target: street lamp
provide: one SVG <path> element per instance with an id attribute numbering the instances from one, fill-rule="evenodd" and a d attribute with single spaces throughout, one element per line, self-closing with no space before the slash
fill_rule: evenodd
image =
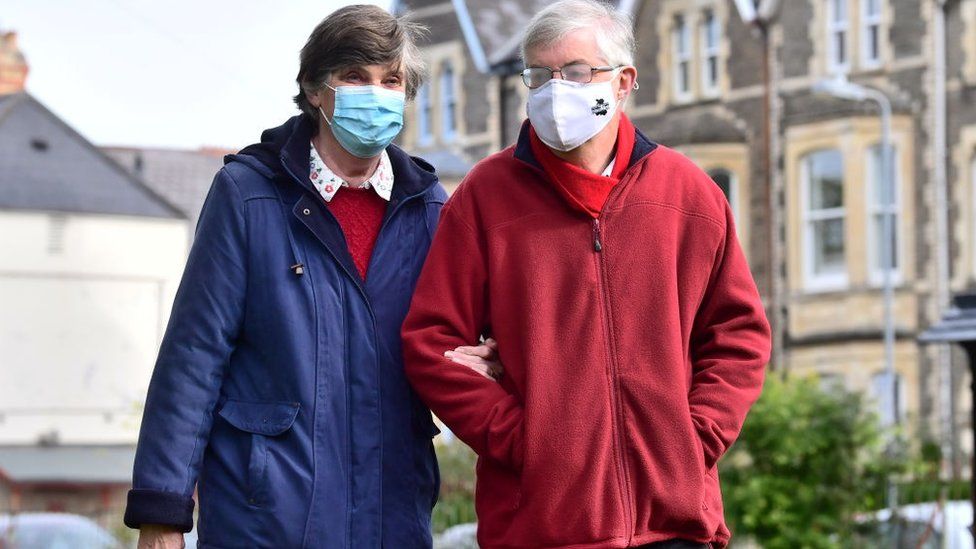
<path id="1" fill-rule="evenodd" d="M 894 188 L 895 182 L 893 169 L 891 139 L 891 104 L 889 99 L 880 91 L 850 82 L 844 76 L 840 75 L 834 78 L 820 81 L 813 86 L 813 91 L 842 99 L 854 101 L 863 101 L 868 100 L 876 102 L 880 108 L 882 132 L 881 155 L 881 170 L 882 236 L 881 248 L 884 328 L 884 368 L 885 386 L 890 392 L 891 423 L 895 424 L 899 422 L 897 405 L 898 399 L 894 360 L 895 329 L 893 312 L 894 302 L 893 273 L 895 239 L 893 218 L 894 210 Z M 889 483 L 889 504 L 893 508 L 896 497 L 893 483 Z"/>

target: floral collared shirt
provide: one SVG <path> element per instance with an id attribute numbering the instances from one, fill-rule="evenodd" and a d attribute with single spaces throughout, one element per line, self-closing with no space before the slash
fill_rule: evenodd
<path id="1" fill-rule="evenodd" d="M 321 158 L 313 144 L 310 147 L 310 180 L 326 202 L 330 202 L 341 187 L 346 187 L 350 185 L 329 169 Z M 390 200 L 394 181 L 393 172 L 388 154 L 385 149 L 381 154 L 379 163 L 374 173 L 361 186 L 367 189 L 372 188 L 382 198 L 386 201 Z"/>

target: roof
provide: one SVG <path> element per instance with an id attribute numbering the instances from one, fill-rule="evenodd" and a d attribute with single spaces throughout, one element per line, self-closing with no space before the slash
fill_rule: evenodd
<path id="1" fill-rule="evenodd" d="M 473 168 L 473 163 L 449 150 L 442 149 L 420 152 L 424 160 L 435 166 L 437 174 L 440 178 L 462 178 Z"/>
<path id="2" fill-rule="evenodd" d="M 102 151 L 117 162 L 134 176 L 139 178 L 155 192 L 177 208 L 195 225 L 204 201 L 211 186 L 214 177 L 223 164 L 223 156 L 236 151 L 215 148 L 191 150 L 123 147 L 103 147 Z"/>
<path id="3" fill-rule="evenodd" d="M 28 445 L 2 445 L 0 449 L 0 479 L 7 478 L 16 483 L 117 483 L 122 484 L 130 482 L 136 449 L 135 445 L 54 445 L 50 446 Z"/>
<path id="4" fill-rule="evenodd" d="M 971 346 L 976 344 L 976 293 L 956 295 L 953 301 L 953 306 L 944 315 L 940 321 L 921 334 L 919 340 L 925 343 L 963 343 Z"/>
<path id="5" fill-rule="evenodd" d="M 655 141 L 670 146 L 674 146 L 701 143 L 743 143 L 747 141 L 744 131 L 736 125 L 735 121 L 714 112 L 702 112 L 691 110 L 675 110 L 667 113 L 667 117 L 646 125 L 654 132 L 648 135 Z"/>
<path id="6" fill-rule="evenodd" d="M 533 16 L 545 7 L 551 4 L 551 0 L 453 0 L 455 11 L 471 56 L 481 72 L 512 72 L 511 67 L 519 61 L 519 47 L 525 28 Z M 616 0 L 615 5 L 622 11 L 632 15 L 637 3 L 635 0 Z"/>
<path id="7" fill-rule="evenodd" d="M 0 97 L 0 209 L 56 211 L 78 213 L 111 214 L 180 219 L 184 217 L 178 210 L 113 161 L 29 94 L 19 93 Z"/>

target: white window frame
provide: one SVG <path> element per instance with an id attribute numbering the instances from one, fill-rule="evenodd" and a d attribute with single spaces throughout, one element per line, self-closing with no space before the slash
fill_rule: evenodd
<path id="1" fill-rule="evenodd" d="M 837 151 L 841 156 L 843 175 L 843 164 L 845 160 L 840 149 L 834 148 L 812 150 L 800 157 L 801 169 L 801 206 L 803 227 L 802 232 L 804 286 L 805 290 L 814 292 L 844 289 L 849 285 L 849 267 L 847 263 L 846 253 L 848 244 L 846 238 L 848 220 L 846 214 L 846 206 L 810 212 L 810 196 L 811 174 L 808 166 L 810 157 L 815 154 L 828 151 Z M 844 251 L 845 255 L 843 267 L 836 272 L 817 273 L 814 268 L 815 262 L 814 239 L 814 225 L 817 221 L 840 218 L 844 225 Z M 842 192 L 846 192 L 846 183 L 842 181 Z"/>
<path id="2" fill-rule="evenodd" d="M 976 154 L 974 154 L 970 160 L 970 173 L 969 173 L 971 189 L 971 212 L 970 217 L 971 221 L 970 230 L 970 246 L 972 257 L 973 278 L 976 278 Z"/>
<path id="3" fill-rule="evenodd" d="M 691 100 L 693 96 L 692 35 L 689 16 L 684 13 L 678 13 L 673 16 L 671 33 L 672 81 L 672 88 L 676 102 L 686 102 Z M 687 90 L 681 90 L 682 65 L 684 65 Z M 685 46 L 685 50 L 681 50 L 682 37 Z"/>
<path id="4" fill-rule="evenodd" d="M 455 87 L 457 76 L 453 65 L 449 60 L 442 63 L 439 76 L 440 86 L 440 107 L 441 137 L 445 142 L 453 140 L 457 135 L 457 127 L 458 123 L 457 110 L 457 96 Z"/>
<path id="5" fill-rule="evenodd" d="M 877 5 L 877 13 L 869 13 L 869 7 L 872 0 L 860 0 L 861 9 L 860 18 L 860 63 L 863 68 L 871 69 L 879 67 L 881 64 L 883 42 L 882 29 L 882 11 L 884 8 L 884 4 L 883 0 L 875 0 Z M 872 27 L 877 27 L 877 57 L 871 57 L 871 49 L 870 32 Z"/>
<path id="6" fill-rule="evenodd" d="M 717 96 L 720 91 L 719 83 L 721 76 L 720 54 L 721 32 L 721 23 L 715 9 L 709 8 L 702 12 L 699 28 L 700 46 L 700 56 L 699 61 L 700 65 L 701 83 L 702 94 L 709 97 Z M 713 80 L 710 73 L 710 62 L 713 58 L 715 63 L 715 74 Z M 709 40 L 714 37 L 714 41 Z"/>
<path id="7" fill-rule="evenodd" d="M 416 122 L 417 144 L 421 146 L 428 145 L 433 141 L 434 136 L 433 131 L 433 104 L 431 94 L 430 84 L 426 82 L 417 88 L 415 104 L 416 108 Z"/>
<path id="8" fill-rule="evenodd" d="M 894 178 L 893 186 L 894 196 L 894 204 L 886 208 L 875 200 L 877 187 L 880 183 L 881 174 L 878 173 L 874 156 L 882 154 L 880 142 L 868 147 L 865 155 L 866 173 L 866 202 L 867 206 L 868 264 L 869 282 L 874 286 L 880 286 L 883 282 L 884 271 L 879 265 L 881 260 L 879 253 L 881 242 L 883 236 L 876 227 L 875 218 L 881 216 L 885 209 L 894 213 L 894 222 L 895 246 L 894 251 L 896 264 L 892 272 L 892 280 L 894 284 L 901 284 L 903 280 L 903 266 L 904 262 L 902 226 L 902 204 L 901 179 L 897 168 L 899 151 L 897 146 L 892 144 L 891 160 L 893 164 L 892 171 Z"/>
<path id="9" fill-rule="evenodd" d="M 826 0 L 827 8 L 826 30 L 827 48 L 827 64 L 828 72 L 832 74 L 845 73 L 849 72 L 851 63 L 850 33 L 849 4 L 852 0 Z M 845 55 L 842 63 L 837 62 L 836 42 L 835 37 L 838 33 L 843 33 L 843 46 Z M 837 19 L 834 4 L 838 2 L 842 3 L 844 9 L 843 18 Z"/>

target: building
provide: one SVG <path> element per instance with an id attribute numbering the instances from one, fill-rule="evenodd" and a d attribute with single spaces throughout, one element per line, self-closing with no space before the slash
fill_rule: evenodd
<path id="1" fill-rule="evenodd" d="M 235 150 L 216 148 L 204 148 L 193 150 L 113 146 L 100 149 L 117 162 L 134 176 L 140 179 L 150 188 L 173 205 L 188 219 L 191 230 L 191 238 L 204 202 L 216 174 L 222 168 L 224 155 L 235 153 Z"/>
<path id="2" fill-rule="evenodd" d="M 137 438 L 142 402 L 188 250 L 188 221 L 180 212 L 99 151 L 26 92 L 0 97 L 0 303 L 0 349 L 0 443 L 33 443 L 39 440 L 94 443 L 134 443 Z"/>
<path id="3" fill-rule="evenodd" d="M 131 445 L 0 445 L 0 515 L 29 511 L 63 512 L 87 516 L 109 530 L 116 530 L 119 524 L 118 511 L 124 507 L 128 491 L 131 486 L 131 473 L 136 449 Z"/>
<path id="4" fill-rule="evenodd" d="M 954 456 L 957 473 L 973 451 L 959 442 L 971 440 L 965 364 L 945 348 L 919 346 L 916 336 L 939 318 L 950 293 L 976 288 L 976 0 L 791 0 L 787 2 L 715 0 L 620 0 L 616 6 L 634 16 L 640 88 L 626 106 L 628 115 L 654 140 L 684 152 L 709 173 L 730 199 L 743 245 L 774 328 L 776 346 L 771 368 L 820 376 L 827 387 L 836 384 L 873 395 L 885 420 L 899 419 L 922 437 L 941 439 Z M 394 7 L 436 30 L 423 50 L 433 77 L 409 108 L 403 144 L 421 156 L 453 155 L 463 167 L 511 143 L 523 118 L 526 90 L 516 75 L 522 68 L 515 49 L 528 18 L 546 2 L 466 0 L 400 0 Z M 896 217 L 895 290 L 897 399 L 881 374 L 884 368 L 881 239 L 880 121 L 874 105 L 821 96 L 813 90 L 816 83 L 839 75 L 882 91 L 893 103 Z M 753 22 L 738 11 L 758 4 L 767 21 Z"/>

